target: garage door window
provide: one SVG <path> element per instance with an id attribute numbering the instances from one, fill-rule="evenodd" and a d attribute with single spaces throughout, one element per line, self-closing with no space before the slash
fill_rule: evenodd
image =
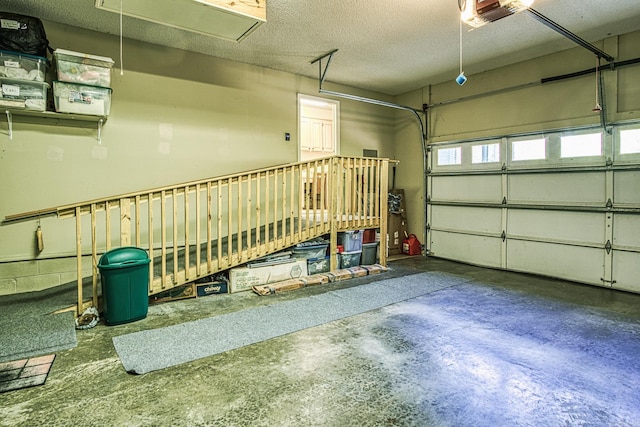
<path id="1" fill-rule="evenodd" d="M 593 134 L 588 134 L 565 136 L 561 136 L 561 158 L 568 158 L 594 156 L 602 156 L 602 137 L 601 133 L 591 133 Z"/>
<path id="2" fill-rule="evenodd" d="M 523 140 L 514 140 L 511 145 L 512 151 L 512 160 L 514 161 L 537 160 L 546 159 L 546 138 L 541 139 Z"/>
<path id="3" fill-rule="evenodd" d="M 640 153 L 640 129 L 630 129 L 626 130 L 620 130 L 620 154 L 635 154 Z"/>
<path id="4" fill-rule="evenodd" d="M 451 148 L 442 148 L 437 151 L 438 156 L 437 162 L 438 166 L 457 165 L 462 165 L 461 147 L 453 147 Z"/>
<path id="5" fill-rule="evenodd" d="M 500 145 L 501 144 L 497 143 L 490 144 L 476 145 L 472 147 L 472 164 L 485 163 L 494 163 L 500 161 Z"/>

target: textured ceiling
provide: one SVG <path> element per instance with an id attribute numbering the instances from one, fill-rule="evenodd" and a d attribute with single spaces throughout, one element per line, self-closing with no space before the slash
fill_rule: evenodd
<path id="1" fill-rule="evenodd" d="M 124 37 L 206 54 L 316 78 L 319 66 L 310 64 L 311 60 L 333 49 L 337 49 L 325 80 L 392 95 L 400 94 L 426 85 L 454 79 L 459 71 L 459 17 L 458 0 L 267 0 L 267 21 L 240 43 L 203 36 L 127 17 L 123 19 Z M 464 70 L 467 75 L 573 47 L 574 43 L 535 20 L 528 14 L 521 12 L 470 32 L 466 27 L 463 36 Z M 590 43 L 614 35 L 640 30 L 640 0 L 536 0 L 533 6 L 537 11 Z M 2 0 L 1 10 L 40 17 L 41 19 L 111 34 L 119 34 L 119 19 L 117 14 L 95 9 L 93 0 Z"/>

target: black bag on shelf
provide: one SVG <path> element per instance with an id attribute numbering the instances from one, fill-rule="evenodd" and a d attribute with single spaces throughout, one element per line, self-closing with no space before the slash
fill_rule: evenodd
<path id="1" fill-rule="evenodd" d="M 9 51 L 33 55 L 46 58 L 47 54 L 47 50 L 51 50 L 48 42 L 43 24 L 39 18 L 0 11 L 0 50 Z"/>

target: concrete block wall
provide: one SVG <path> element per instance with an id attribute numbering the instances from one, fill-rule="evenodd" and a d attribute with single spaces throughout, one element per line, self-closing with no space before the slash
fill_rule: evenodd
<path id="1" fill-rule="evenodd" d="M 28 292 L 33 292 L 51 288 L 69 283 L 74 283 L 78 280 L 76 271 L 77 261 L 75 257 L 62 258 L 33 260 L 0 263 L 0 295 L 4 295 Z M 91 276 L 92 272 L 91 261 L 91 256 L 86 256 L 82 258 L 82 271 L 83 277 Z"/>

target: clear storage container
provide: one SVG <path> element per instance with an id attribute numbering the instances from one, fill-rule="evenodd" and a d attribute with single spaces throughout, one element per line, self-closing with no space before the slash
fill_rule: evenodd
<path id="1" fill-rule="evenodd" d="M 346 268 L 350 267 L 359 266 L 361 257 L 362 251 L 353 251 L 351 252 L 343 252 L 339 254 L 340 268 Z"/>
<path id="2" fill-rule="evenodd" d="M 0 105 L 13 108 L 24 108 L 39 111 L 46 111 L 47 92 L 49 88 L 48 84 L 42 82 L 3 78 L 0 77 Z"/>
<path id="3" fill-rule="evenodd" d="M 329 244 L 315 244 L 313 245 L 299 245 L 293 249 L 293 253 L 294 257 L 298 258 L 311 259 L 315 259 L 324 258 Z"/>
<path id="4" fill-rule="evenodd" d="M 345 252 L 361 251 L 362 249 L 363 236 L 364 230 L 356 230 L 352 231 L 346 231 L 342 233 L 341 238 L 342 244 Z"/>
<path id="5" fill-rule="evenodd" d="M 56 49 L 53 53 L 56 66 L 57 80 L 66 82 L 105 87 L 110 87 L 111 69 L 115 62 L 108 57 L 87 54 L 61 49 Z"/>
<path id="6" fill-rule="evenodd" d="M 53 92 L 56 112 L 104 116 L 108 116 L 110 112 L 111 98 L 112 89 L 104 87 L 76 84 L 65 82 L 53 81 Z"/>
<path id="7" fill-rule="evenodd" d="M 330 272 L 330 256 L 326 256 L 320 259 L 307 259 L 307 266 L 308 274 L 311 275 L 319 273 Z"/>
<path id="8" fill-rule="evenodd" d="M 0 50 L 0 77 L 40 82 L 44 82 L 49 63 L 46 58 L 22 53 Z"/>

